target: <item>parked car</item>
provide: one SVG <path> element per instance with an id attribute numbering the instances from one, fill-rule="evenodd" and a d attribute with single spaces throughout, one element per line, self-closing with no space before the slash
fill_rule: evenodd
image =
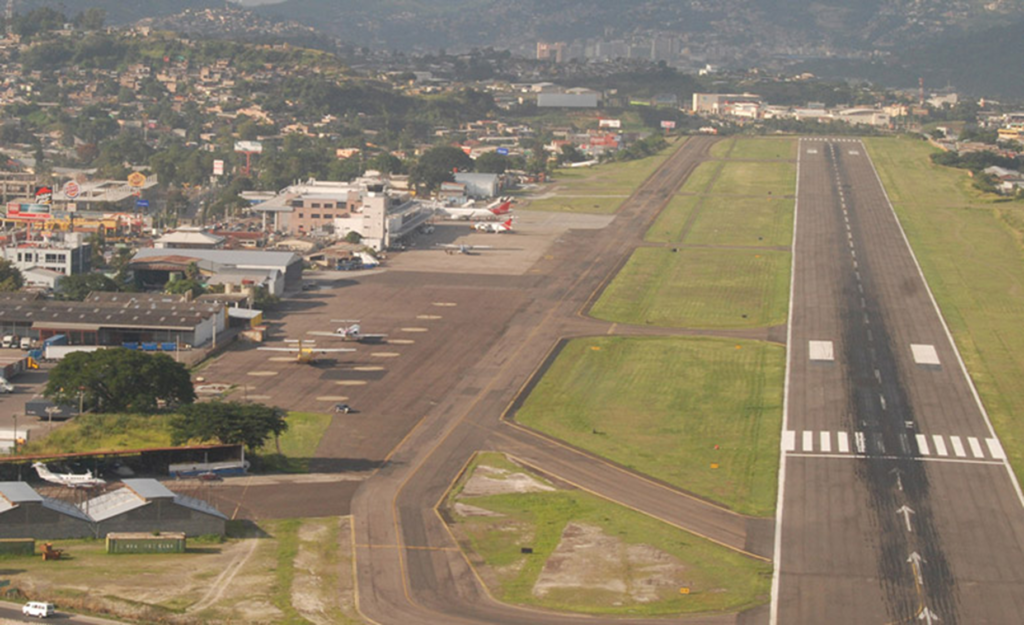
<path id="1" fill-rule="evenodd" d="M 337 413 L 343 413 L 347 414 L 352 412 L 352 409 L 350 405 L 346 403 L 339 403 L 335 405 L 334 410 Z"/>
<path id="2" fill-rule="evenodd" d="M 0 344 L 4 348 L 9 348 L 13 347 L 17 345 L 16 341 L 16 337 L 12 335 L 4 335 Z"/>
<path id="3" fill-rule="evenodd" d="M 24 605 L 22 611 L 24 616 L 32 616 L 40 618 L 44 618 L 54 615 L 56 611 L 53 603 L 30 601 Z"/>

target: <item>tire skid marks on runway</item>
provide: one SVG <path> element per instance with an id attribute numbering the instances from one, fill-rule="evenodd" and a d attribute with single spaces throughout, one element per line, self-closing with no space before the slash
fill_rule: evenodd
<path id="1" fill-rule="evenodd" d="M 1006 456 L 998 439 L 955 435 L 926 434 L 914 434 L 917 450 L 915 455 L 922 458 L 955 458 L 998 461 L 1004 460 Z M 787 453 L 845 455 L 865 456 L 869 434 L 861 431 L 849 432 L 845 431 L 789 430 L 783 433 L 782 442 L 783 450 Z M 905 443 L 906 451 L 911 452 L 909 435 Z"/>

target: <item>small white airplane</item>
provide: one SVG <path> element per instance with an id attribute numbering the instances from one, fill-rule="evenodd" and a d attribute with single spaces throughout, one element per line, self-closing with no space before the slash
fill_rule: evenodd
<path id="1" fill-rule="evenodd" d="M 493 246 L 483 245 L 475 245 L 461 244 L 457 245 L 453 244 L 440 244 L 436 246 L 439 249 L 444 249 L 447 255 L 458 254 L 473 255 L 475 250 L 493 249 Z"/>
<path id="2" fill-rule="evenodd" d="M 486 207 L 441 207 L 439 210 L 449 219 L 467 220 L 474 219 L 496 219 L 508 214 L 511 212 L 512 201 L 503 198 L 495 203 Z"/>
<path id="3" fill-rule="evenodd" d="M 367 334 L 362 332 L 361 327 L 358 320 L 345 320 L 333 319 L 332 322 L 339 323 L 350 323 L 350 325 L 339 327 L 333 332 L 311 331 L 308 334 L 319 336 L 329 336 L 339 338 L 346 341 L 369 342 L 382 342 L 386 340 L 387 334 Z"/>
<path id="4" fill-rule="evenodd" d="M 356 350 L 349 348 L 318 348 L 312 345 L 312 342 L 308 342 L 304 345 L 302 340 L 296 340 L 292 339 L 284 342 L 293 343 L 297 343 L 296 347 L 259 347 L 258 350 L 267 351 L 272 351 L 287 352 L 296 354 L 296 362 L 303 364 L 315 364 L 319 355 L 330 353 L 351 352 Z"/>
<path id="5" fill-rule="evenodd" d="M 45 481 L 65 486 L 71 488 L 89 488 L 98 487 L 106 484 L 105 480 L 93 476 L 91 471 L 87 471 L 83 474 L 63 473 L 53 473 L 43 462 L 37 462 L 32 465 L 39 477 Z"/>
<path id="6" fill-rule="evenodd" d="M 489 222 L 477 222 L 472 225 L 478 231 L 489 233 L 494 233 L 498 234 L 510 232 L 512 231 L 513 218 L 509 218 L 507 221 L 499 223 Z"/>

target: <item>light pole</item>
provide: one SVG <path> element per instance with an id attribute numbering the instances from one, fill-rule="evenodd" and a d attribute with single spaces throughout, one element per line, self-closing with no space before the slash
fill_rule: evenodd
<path id="1" fill-rule="evenodd" d="M 15 412 L 13 415 L 14 424 L 13 441 L 13 455 L 17 455 L 17 443 L 18 439 L 17 432 L 17 424 L 18 416 Z"/>

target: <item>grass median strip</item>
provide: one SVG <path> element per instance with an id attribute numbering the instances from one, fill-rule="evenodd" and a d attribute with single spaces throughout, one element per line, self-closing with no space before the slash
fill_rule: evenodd
<path id="1" fill-rule="evenodd" d="M 456 535 L 494 596 L 508 602 L 583 613 L 645 616 L 742 610 L 767 601 L 771 566 L 729 550 L 647 516 L 583 492 L 563 489 L 494 453 L 478 455 L 448 500 L 446 511 Z"/>
<path id="2" fill-rule="evenodd" d="M 783 347 L 762 342 L 698 338 L 641 338 L 603 337 L 570 340 L 515 417 L 516 421 L 618 463 L 723 504 L 741 513 L 768 516 L 774 510 L 785 352 Z"/>
<path id="3" fill-rule="evenodd" d="M 606 289 L 590 311 L 593 317 L 621 323 L 675 327 L 730 328 L 769 326 L 785 322 L 788 299 L 790 253 L 782 251 L 685 248 L 638 248 L 624 267 Z"/>
<path id="4" fill-rule="evenodd" d="M 699 214 L 685 240 L 685 244 L 757 246 L 788 246 L 792 239 L 794 200 L 784 199 L 746 197 L 741 198 L 708 196 L 704 198 Z"/>

